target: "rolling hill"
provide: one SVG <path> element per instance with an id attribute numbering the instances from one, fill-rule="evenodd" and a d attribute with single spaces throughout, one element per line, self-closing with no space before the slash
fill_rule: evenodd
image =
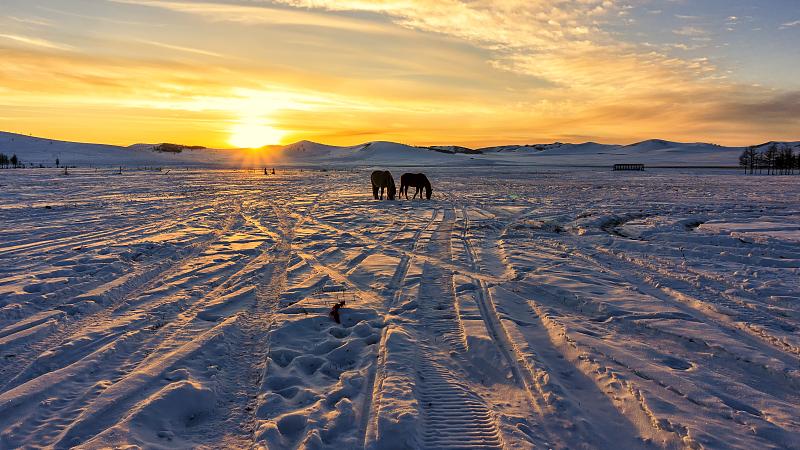
<path id="1" fill-rule="evenodd" d="M 137 144 L 127 147 L 99 144 L 68 142 L 4 132 L 0 132 L 0 152 L 10 155 L 15 154 L 27 165 L 54 166 L 57 157 L 62 165 L 86 167 L 139 166 L 194 166 L 227 168 L 238 167 L 256 167 L 273 165 L 310 166 L 416 166 L 519 165 L 544 166 L 609 166 L 616 163 L 641 163 L 651 166 L 688 167 L 703 166 L 707 167 L 736 166 L 742 147 L 727 147 L 706 143 L 681 143 L 654 139 L 627 145 L 614 145 L 591 142 L 576 144 L 562 143 L 494 146 L 477 149 L 458 146 L 440 146 L 422 147 L 384 141 L 375 141 L 352 146 L 335 146 L 306 141 L 301 141 L 284 146 L 270 146 L 259 149 L 213 149 Z M 792 146 L 800 149 L 800 143 L 792 142 Z M 165 148 L 171 151 L 157 151 Z"/>

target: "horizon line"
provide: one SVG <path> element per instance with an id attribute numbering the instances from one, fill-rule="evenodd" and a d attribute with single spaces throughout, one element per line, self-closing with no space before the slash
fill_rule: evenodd
<path id="1" fill-rule="evenodd" d="M 706 141 L 685 142 L 659 138 L 650 138 L 625 144 L 619 143 L 603 143 L 591 139 L 583 142 L 542 141 L 538 142 L 532 141 L 525 143 L 506 143 L 477 147 L 453 144 L 411 144 L 402 142 L 380 139 L 365 141 L 350 145 L 336 145 L 305 139 L 300 140 L 285 144 L 268 144 L 258 147 L 210 147 L 199 144 L 202 148 L 216 150 L 254 150 L 270 148 L 283 148 L 304 142 L 332 147 L 347 148 L 379 142 L 383 142 L 420 148 L 445 147 L 458 147 L 476 150 L 509 146 L 530 146 L 559 144 L 566 145 L 575 145 L 592 144 L 625 147 L 652 141 L 659 141 L 683 145 L 700 144 L 731 148 L 737 148 L 756 147 L 771 143 L 783 143 L 800 142 L 800 137 L 796 140 L 771 140 L 757 144 L 741 145 L 724 145 Z M 168 141 L 156 142 L 136 142 L 127 145 L 98 142 L 76 141 L 53 138 L 17 132 L 0 130 L 0 133 L 15 135 L 36 139 L 78 144 L 111 146 L 123 148 L 127 148 L 137 145 L 156 145 L 167 143 L 185 146 L 195 145 Z"/>

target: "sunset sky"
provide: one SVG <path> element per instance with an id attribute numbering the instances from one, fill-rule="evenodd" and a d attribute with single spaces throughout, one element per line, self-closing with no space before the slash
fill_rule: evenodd
<path id="1" fill-rule="evenodd" d="M 280 1 L 240 0 L 0 0 L 0 130 L 68 140 L 124 144 L 165 141 L 223 147 L 288 143 L 303 139 L 335 144 L 355 144 L 376 139 L 413 144 L 454 144 L 471 146 L 552 141 L 626 143 L 649 138 L 745 145 L 771 140 L 800 140 L 800 5 L 799 0 L 434 0 L 286 0 Z"/>

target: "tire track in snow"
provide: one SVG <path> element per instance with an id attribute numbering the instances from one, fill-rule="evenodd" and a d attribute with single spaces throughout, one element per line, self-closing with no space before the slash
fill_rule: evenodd
<path id="1" fill-rule="evenodd" d="M 60 389 L 76 390 L 87 393 L 76 400 L 49 411 L 50 418 L 57 416 L 63 427 L 55 427 L 62 433 L 58 436 L 39 436 L 39 442 L 53 442 L 47 439 L 58 439 L 56 446 L 71 442 L 80 436 L 92 437 L 103 430 L 96 427 L 109 422 L 110 417 L 119 417 L 127 411 L 126 406 L 139 400 L 135 393 L 149 385 L 159 372 L 144 377 L 140 375 L 143 366 L 155 371 L 157 367 L 174 363 L 181 358 L 181 349 L 195 347 L 194 342 L 202 342 L 216 326 L 198 317 L 198 313 L 219 298 L 235 291 L 266 265 L 273 246 L 264 247 L 259 255 L 247 258 L 224 282 L 219 284 L 200 300 L 188 306 L 180 305 L 180 310 L 174 312 L 175 318 L 148 333 L 141 329 L 147 324 L 149 312 L 157 306 L 148 303 L 128 312 L 126 317 L 134 317 L 127 324 L 128 329 L 137 322 L 144 322 L 135 333 L 125 332 L 119 340 L 125 342 L 125 348 L 118 348 L 116 340 L 112 340 L 102 351 L 109 354 L 113 363 L 102 366 L 117 367 L 111 380 L 104 380 L 99 386 L 96 381 L 105 374 L 101 371 L 95 375 L 96 369 L 89 369 L 90 376 L 83 376 L 73 383 L 68 383 L 64 386 L 44 387 L 47 392 Z M 77 367 L 97 365 L 92 361 L 80 359 L 73 364 L 63 368 L 62 372 Z M 169 296 L 158 304 L 169 304 Z M 49 421 L 39 420 L 43 425 Z M 60 397 L 70 397 L 69 393 Z"/>
<path id="2" fill-rule="evenodd" d="M 57 325 L 55 330 L 43 339 L 27 344 L 24 350 L 14 347 L 15 355 L 13 363 L 9 361 L 0 368 L 0 393 L 8 390 L 42 374 L 30 371 L 30 365 L 35 363 L 38 356 L 46 350 L 60 348 L 69 338 L 94 325 L 112 320 L 119 313 L 118 308 L 124 306 L 125 302 L 142 294 L 160 285 L 166 279 L 179 272 L 187 262 L 197 257 L 227 233 L 233 226 L 241 205 L 237 202 L 230 208 L 226 208 L 229 213 L 222 221 L 221 226 L 206 240 L 193 244 L 186 248 L 178 258 L 156 263 L 151 267 L 128 274 L 121 283 L 117 280 L 106 284 L 113 284 L 108 290 L 99 295 L 99 303 L 102 309 L 96 312 L 83 315 L 72 321 L 67 316 L 65 321 Z M 87 348 L 84 353 L 74 356 L 80 358 L 91 352 L 91 348 Z M 104 287 L 100 285 L 96 289 Z"/>
<path id="3" fill-rule="evenodd" d="M 615 377 L 607 367 L 601 367 L 595 359 L 599 356 L 614 362 L 609 356 L 593 348 L 581 346 L 568 335 L 566 327 L 555 320 L 539 302 L 510 291 L 504 291 L 510 298 L 503 306 L 512 310 L 509 315 L 515 317 L 531 317 L 530 321 L 508 318 L 514 322 L 521 322 L 522 328 L 508 328 L 519 354 L 528 354 L 524 364 L 536 379 L 536 387 L 545 409 L 548 436 L 559 448 L 579 448 L 593 442 L 600 447 L 621 448 L 648 448 L 659 447 L 674 448 L 686 435 L 686 430 L 661 421 L 653 414 L 646 400 L 638 390 L 628 382 Z M 608 378 L 610 374 L 613 382 L 600 386 L 598 376 Z M 508 303 L 514 296 L 516 305 Z"/>
<path id="4" fill-rule="evenodd" d="M 420 282 L 418 307 L 421 312 L 426 331 L 432 332 L 435 340 L 441 340 L 449 345 L 451 349 L 461 354 L 465 353 L 467 348 L 465 333 L 455 296 L 452 271 L 430 263 L 426 261 L 422 265 L 422 276 Z M 445 210 L 441 219 L 431 237 L 429 245 L 426 251 L 436 254 L 439 259 L 446 261 L 452 259 L 451 239 L 453 234 L 455 211 L 451 208 Z"/>
<path id="5" fill-rule="evenodd" d="M 737 321 L 730 322 L 737 317 L 719 312 L 711 306 L 717 302 L 707 302 L 707 296 L 682 282 L 683 288 L 667 287 L 662 277 L 670 278 L 663 273 L 652 271 L 644 275 L 634 269 L 646 269 L 630 261 L 624 256 L 619 256 L 606 249 L 595 248 L 597 253 L 591 254 L 575 245 L 567 247 L 565 243 L 540 240 L 540 242 L 560 251 L 568 251 L 572 254 L 613 273 L 637 287 L 644 293 L 668 302 L 672 306 L 704 323 L 710 323 L 727 335 L 738 340 L 744 340 L 751 345 L 789 365 L 799 365 L 800 350 L 788 346 L 788 344 L 767 333 L 760 332 Z M 743 336 L 738 331 L 745 331 L 748 336 Z M 615 257 L 613 262 L 605 258 Z M 676 282 L 680 279 L 671 278 Z"/>
<path id="6" fill-rule="evenodd" d="M 386 341 L 389 324 L 387 324 L 381 334 L 376 366 L 370 373 L 369 378 L 366 385 L 373 388 L 366 393 L 362 406 L 362 420 L 359 435 L 365 449 L 371 447 L 376 439 L 378 420 L 377 413 L 381 408 L 383 390 L 382 386 L 386 376 L 386 366 L 387 354 Z M 386 301 L 383 309 L 390 312 L 398 303 L 403 293 L 403 288 L 412 258 L 409 254 L 403 254 L 390 283 L 391 298 Z M 432 211 L 430 219 L 416 231 L 411 240 L 410 251 L 412 255 L 416 253 L 422 236 L 436 220 L 441 212 L 438 208 Z"/>
<path id="7" fill-rule="evenodd" d="M 80 234 L 70 233 L 65 236 L 36 235 L 36 239 L 29 242 L 6 247 L 0 250 L 0 257 L 13 256 L 28 256 L 32 251 L 46 248 L 49 253 L 56 252 L 61 249 L 78 247 L 91 249 L 103 245 L 107 242 L 112 241 L 119 245 L 120 241 L 119 237 L 134 236 L 131 241 L 144 240 L 143 235 L 156 234 L 160 233 L 167 229 L 184 223 L 186 219 L 170 219 L 166 221 L 149 221 L 145 224 L 118 228 L 113 228 L 113 224 L 107 219 L 101 220 L 94 220 L 91 224 L 75 223 L 70 216 L 66 218 L 60 217 L 63 222 L 67 222 L 70 227 L 90 228 L 94 226 L 109 228 Z M 187 217 L 197 208 L 193 202 L 198 198 L 194 197 L 190 200 L 184 199 L 188 204 L 189 212 L 177 211 L 173 208 L 164 210 L 160 209 L 156 211 L 157 217 L 161 218 L 166 216 Z M 120 213 L 125 213 L 125 209 L 121 208 Z M 60 235 L 64 232 L 53 232 Z M 119 208 L 119 203 L 113 205 Z M 85 214 L 94 214 L 92 211 Z M 214 210 L 219 210 L 215 205 Z M 102 239 L 102 242 L 96 243 Z"/>
<path id="8" fill-rule="evenodd" d="M 17 255 L 0 255 L 0 259 L 6 258 L 10 259 L 9 264 L 16 268 L 11 272 L 14 276 L 6 278 L 6 282 L 22 281 L 26 274 L 33 274 L 33 281 L 45 283 L 52 277 L 66 277 L 68 282 L 54 290 L 41 293 L 56 298 L 47 304 L 51 308 L 70 308 L 69 300 L 101 286 L 92 276 L 92 251 L 99 248 L 106 249 L 112 247 L 122 251 L 132 245 L 146 243 L 150 237 L 171 233 L 178 225 L 190 229 L 185 219 L 168 219 L 163 216 L 187 217 L 181 207 L 160 209 L 139 220 L 148 222 L 144 225 L 116 228 L 116 220 L 108 219 L 100 224 L 105 228 L 112 228 L 112 231 L 73 233 L 73 240 L 63 245 L 52 245 L 53 241 L 37 235 L 37 241 L 45 247 L 39 252 L 27 252 Z M 208 236 L 197 236 L 193 233 L 186 233 L 190 240 L 179 242 L 183 247 L 176 247 L 180 253 L 210 237 Z M 135 256 L 124 262 L 131 269 L 121 277 L 134 276 L 138 261 Z M 190 218 L 197 213 L 198 208 L 227 211 L 217 207 L 217 199 L 210 209 L 206 203 L 201 206 L 191 206 Z M 107 252 L 102 255 L 121 257 L 124 253 Z M 90 259 L 85 269 L 79 269 L 86 258 Z M 59 298 L 68 300 L 67 304 L 58 303 Z M 103 263 L 108 263 L 107 257 L 103 256 Z M 209 235 L 213 235 L 213 227 L 210 227 Z M 70 224 L 79 229 L 80 225 Z M 96 236 L 102 232 L 102 238 Z"/>
<path id="9" fill-rule="evenodd" d="M 638 432 L 631 423 L 647 422 L 635 415 L 630 419 L 614 405 L 606 392 L 579 369 L 573 365 L 549 334 L 546 324 L 541 321 L 539 311 L 526 306 L 503 304 L 502 316 L 487 282 L 473 279 L 472 283 L 477 286 L 476 302 L 487 330 L 497 349 L 511 368 L 516 383 L 528 396 L 531 406 L 539 416 L 541 423 L 534 424 L 548 441 L 544 445 L 565 448 L 581 447 L 593 442 L 609 446 L 620 445 L 626 448 L 648 448 L 638 437 Z M 469 238 L 469 222 L 467 206 L 463 206 L 463 227 L 460 238 L 463 242 L 467 259 L 471 266 L 478 268 L 478 256 Z M 530 217 L 533 212 L 529 210 L 511 218 L 497 236 L 503 236 L 509 228 L 519 221 Z M 533 299 L 519 299 L 525 304 L 536 303 Z M 653 430 L 648 427 L 644 434 L 652 434 Z M 507 271 L 514 272 L 513 267 L 507 267 Z M 592 424 L 605 424 L 598 427 Z"/>
<path id="10" fill-rule="evenodd" d="M 706 316 L 713 315 L 716 319 L 728 322 L 727 326 L 736 328 L 748 333 L 774 348 L 800 357 L 800 345 L 788 342 L 769 329 L 776 326 L 789 333 L 798 331 L 796 327 L 781 318 L 771 314 L 766 314 L 767 309 L 750 304 L 723 291 L 712 288 L 706 283 L 694 286 L 684 277 L 663 265 L 659 265 L 652 259 L 648 263 L 628 254 L 615 252 L 605 247 L 596 246 L 597 252 L 617 260 L 618 269 L 626 263 L 630 265 L 628 273 L 632 273 L 644 283 L 662 291 L 669 296 Z M 647 271 L 647 275 L 638 275 L 630 266 L 636 267 L 642 271 Z M 668 287 L 669 284 L 675 285 L 677 283 L 682 287 Z M 672 283 L 664 283 L 665 279 Z M 601 260 L 596 255 L 595 260 Z"/>
<path id="11" fill-rule="evenodd" d="M 452 272 L 424 261 L 419 289 L 418 312 L 420 319 L 418 326 L 418 350 L 416 360 L 417 381 L 415 389 L 422 411 L 422 429 L 421 440 L 425 448 L 463 448 L 498 449 L 504 447 L 496 419 L 482 398 L 465 384 L 460 382 L 460 375 L 450 354 L 459 355 L 465 361 L 466 345 L 464 330 L 457 308 L 453 285 Z M 426 250 L 436 255 L 437 259 L 445 261 L 452 258 L 451 247 L 455 213 L 452 209 L 445 212 L 431 238 L 431 242 Z"/>
<path id="12" fill-rule="evenodd" d="M 419 249 L 422 235 L 427 232 L 436 221 L 442 213 L 441 209 L 437 208 L 432 211 L 430 219 L 421 227 L 415 233 L 412 238 L 409 253 L 402 253 L 401 260 L 393 277 L 390 285 L 393 291 L 391 302 L 387 306 L 387 310 L 396 306 L 402 294 L 402 287 L 407 275 L 412 258 L 415 257 Z M 428 245 L 425 241 L 424 245 Z"/>
<path id="13" fill-rule="evenodd" d="M 731 400 L 724 394 L 719 393 L 719 404 L 707 400 L 703 401 L 694 400 L 697 393 L 683 391 L 688 387 L 683 383 L 672 385 L 685 380 L 666 377 L 665 381 L 647 374 L 642 368 L 632 367 L 630 362 L 617 358 L 605 350 L 592 345 L 586 346 L 569 337 L 566 326 L 560 323 L 558 317 L 564 313 L 567 318 L 577 313 L 584 314 L 593 312 L 592 304 L 570 306 L 569 302 L 562 304 L 558 301 L 537 300 L 529 301 L 543 321 L 553 339 L 563 339 L 567 349 L 574 348 L 574 352 L 585 352 L 592 357 L 583 361 L 603 361 L 606 366 L 622 368 L 635 376 L 630 378 L 646 383 L 652 382 L 691 403 L 686 407 L 695 409 L 699 407 L 715 417 L 720 414 L 719 406 L 723 404 L 730 406 L 734 414 L 724 416 L 740 425 L 751 427 L 753 422 L 757 423 L 762 422 L 757 426 L 771 429 L 770 434 L 780 443 L 786 432 L 781 428 L 787 424 L 774 423 L 769 416 Z M 699 314 L 676 299 L 671 299 L 657 288 L 648 286 L 626 272 L 617 263 L 604 265 L 598 260 L 578 249 L 566 247 L 564 243 L 542 238 L 536 241 L 541 246 L 552 249 L 566 256 L 576 257 L 598 267 L 604 273 L 609 273 L 624 281 L 638 287 L 641 293 L 667 303 L 698 322 L 708 324 L 721 330 L 725 336 L 737 342 L 743 341 L 762 349 L 765 353 L 779 358 L 786 355 L 781 355 L 777 351 L 753 338 L 749 338 L 703 314 Z M 620 331 L 620 327 L 626 326 L 625 332 L 635 331 L 640 334 L 633 342 L 647 339 L 640 332 L 645 331 L 651 336 L 666 338 L 675 343 L 672 352 L 690 345 L 702 345 L 716 354 L 715 358 L 696 363 L 714 373 L 719 372 L 720 382 L 724 382 L 730 375 L 730 368 L 740 366 L 744 363 L 754 364 L 751 369 L 765 370 L 745 355 L 730 354 L 731 350 L 714 344 L 708 344 L 701 338 L 690 338 L 655 327 L 633 323 L 624 323 L 625 317 L 617 316 L 615 321 L 607 325 L 613 330 Z M 687 428 L 679 423 L 675 424 L 664 418 L 660 418 L 652 411 L 647 399 L 640 391 L 640 387 L 625 381 L 641 408 L 648 420 L 640 420 L 636 423 L 650 423 L 653 429 L 658 432 L 668 431 L 675 434 L 680 438 L 692 442 Z M 763 374 L 779 385 L 791 383 L 783 372 Z M 736 415 L 737 408 L 744 408 L 755 415 L 743 422 Z M 717 389 L 708 384 L 703 390 L 699 397 L 716 396 Z M 748 380 L 744 374 L 748 369 L 736 368 L 743 373 L 732 378 L 736 380 Z M 750 388 L 763 391 L 761 395 L 770 395 L 767 390 L 751 385 Z M 646 362 L 652 357 L 647 354 L 640 356 Z M 562 294 L 554 293 L 554 300 L 561 298 Z M 689 353 L 685 358 L 690 361 L 694 359 L 690 355 L 695 353 Z M 780 405 L 773 405 L 778 411 L 781 409 Z M 698 352 L 687 348 L 683 351 Z M 763 397 L 765 402 L 770 403 L 767 397 Z M 624 393 L 618 397 L 624 398 Z"/>
<path id="14" fill-rule="evenodd" d="M 486 281 L 472 278 L 472 283 L 477 287 L 475 299 L 486 330 L 496 349 L 511 370 L 516 385 L 524 393 L 531 409 L 529 418 L 537 417 L 537 423 L 525 424 L 528 435 L 539 431 L 544 435 L 535 437 L 548 439 L 545 445 L 567 448 L 573 445 L 581 445 L 591 440 L 592 436 L 586 435 L 576 435 L 576 431 L 569 420 L 561 415 L 557 408 L 553 408 L 552 401 L 554 394 L 542 380 L 546 376 L 549 381 L 559 378 L 551 366 L 539 364 L 533 366 L 527 361 L 524 354 L 519 348 L 519 344 L 508 333 L 502 321 Z M 478 256 L 468 236 L 470 227 L 469 222 L 468 207 L 462 207 L 463 224 L 459 238 L 463 244 L 468 264 L 477 270 L 479 266 Z M 548 340 L 538 340 L 537 349 L 541 351 L 553 347 Z M 512 221 L 528 216 L 529 212 L 518 215 Z M 508 225 L 502 229 L 508 229 Z"/>
<path id="15" fill-rule="evenodd" d="M 260 389 L 267 372 L 270 352 L 271 333 L 275 322 L 280 296 L 286 287 L 288 265 L 292 252 L 292 241 L 294 237 L 294 225 L 289 228 L 282 228 L 280 232 L 281 240 L 275 244 L 276 253 L 264 272 L 259 277 L 255 303 L 236 316 L 237 342 L 230 344 L 234 350 L 224 362 L 222 380 L 217 382 L 217 410 L 212 420 L 201 425 L 195 433 L 203 437 L 204 444 L 216 448 L 244 448 L 251 447 L 255 444 L 256 419 L 256 411 Z M 267 230 L 258 219 L 249 218 L 250 223 L 257 223 L 259 228 Z M 284 227 L 289 226 L 287 222 L 279 220 Z"/>
<path id="16" fill-rule="evenodd" d="M 498 351 L 503 357 L 511 369 L 516 383 L 527 395 L 532 406 L 540 416 L 544 414 L 543 398 L 536 398 L 535 388 L 536 383 L 531 372 L 523 367 L 521 355 L 517 354 L 515 347 L 511 344 L 511 340 L 503 328 L 490 294 L 486 283 L 482 280 L 471 278 L 472 282 L 478 287 L 476 302 L 479 308 L 481 316 L 489 335 Z M 475 271 L 479 268 L 477 255 L 468 237 L 469 230 L 468 207 L 462 207 L 463 224 L 460 239 L 463 243 L 468 263 Z"/>
<path id="17" fill-rule="evenodd" d="M 441 268 L 468 274 L 471 276 L 488 281 L 501 281 L 496 277 L 476 272 L 466 267 L 432 256 L 418 252 L 416 254 L 397 245 L 379 241 L 379 240 L 362 234 L 361 238 L 368 242 L 380 245 L 384 247 L 395 251 L 402 255 L 415 258 L 419 260 L 427 262 L 433 265 L 440 266 Z M 349 231 L 332 225 L 325 221 L 312 217 L 310 221 L 335 233 L 344 233 Z"/>
<path id="18" fill-rule="evenodd" d="M 0 251 L 0 257 L 12 257 L 10 256 L 23 257 L 29 255 L 33 252 L 46 248 L 48 252 L 54 252 L 66 248 L 83 247 L 88 245 L 88 243 L 94 243 L 101 239 L 108 241 L 117 236 L 124 236 L 154 228 L 153 224 L 133 226 L 80 234 L 80 235 L 71 234 L 65 237 L 54 239 L 39 239 L 33 242 L 12 247 L 7 247 Z M 179 223 L 177 220 L 170 223 L 170 226 Z"/>
<path id="19" fill-rule="evenodd" d="M 143 391 L 152 391 L 154 381 L 168 368 L 179 362 L 187 355 L 202 348 L 204 344 L 226 329 L 235 326 L 236 316 L 230 317 L 217 325 L 197 315 L 211 304 L 223 297 L 239 290 L 265 269 L 269 265 L 277 243 L 268 246 L 264 244 L 259 254 L 244 262 L 201 299 L 176 313 L 175 318 L 157 329 L 149 338 L 137 343 L 137 349 L 129 358 L 119 365 L 122 373 L 115 377 L 110 385 L 88 404 L 78 409 L 80 413 L 58 437 L 57 444 L 69 444 L 75 440 L 95 436 L 104 431 L 107 424 L 119 423 L 141 398 Z M 134 309 L 130 314 L 137 314 Z"/>
<path id="20" fill-rule="evenodd" d="M 500 449 L 504 447 L 502 438 L 494 416 L 482 398 L 475 393 L 448 369 L 438 363 L 431 356 L 434 351 L 423 344 L 417 364 L 417 374 L 419 386 L 419 396 L 423 411 L 423 422 L 422 439 L 423 447 L 427 449 Z"/>
<path id="21" fill-rule="evenodd" d="M 718 305 L 751 317 L 754 313 L 757 317 L 764 312 L 741 300 L 733 299 L 727 292 L 712 289 L 705 284 L 698 288 L 692 287 L 687 278 L 662 265 L 654 265 L 653 260 L 644 261 L 623 252 L 617 252 L 605 246 L 597 245 L 587 249 L 575 243 L 569 247 L 565 242 L 545 239 L 540 237 L 538 241 L 547 245 L 556 250 L 569 252 L 593 264 L 616 273 L 627 265 L 624 276 L 630 282 L 659 298 L 664 297 L 673 305 L 704 322 L 710 322 L 729 333 L 737 329 L 745 332 L 759 341 L 756 345 L 774 356 L 776 351 L 800 355 L 800 349 L 769 333 L 763 326 L 752 327 L 733 320 L 737 317 L 717 311 Z M 768 327 L 777 322 L 783 324 L 783 320 L 770 315 L 759 320 Z M 665 278 L 681 284 L 683 288 L 677 289 L 666 287 Z M 508 225 L 506 229 L 532 214 L 528 213 L 518 217 Z M 612 264 L 603 258 L 617 259 Z M 642 274 L 632 268 L 637 268 L 648 273 Z M 708 281 L 720 282 L 716 278 Z M 792 325 L 784 324 L 785 328 Z M 619 239 L 629 239 L 623 236 Z"/>

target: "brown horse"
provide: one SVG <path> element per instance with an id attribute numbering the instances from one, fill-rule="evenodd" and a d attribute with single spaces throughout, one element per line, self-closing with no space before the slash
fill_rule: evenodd
<path id="1" fill-rule="evenodd" d="M 371 173 L 371 181 L 374 198 L 382 200 L 384 188 L 387 189 L 387 198 L 394 201 L 396 193 L 396 186 L 393 177 L 389 171 L 381 171 L 377 170 Z"/>
<path id="2" fill-rule="evenodd" d="M 415 198 L 419 194 L 421 200 L 422 198 L 422 189 L 425 188 L 425 194 L 427 199 L 431 199 L 432 191 L 431 183 L 425 175 L 421 173 L 416 174 L 410 173 L 406 173 L 401 176 L 400 196 L 406 195 L 405 196 L 408 200 L 408 188 L 412 186 L 416 188 L 413 198 Z"/>

